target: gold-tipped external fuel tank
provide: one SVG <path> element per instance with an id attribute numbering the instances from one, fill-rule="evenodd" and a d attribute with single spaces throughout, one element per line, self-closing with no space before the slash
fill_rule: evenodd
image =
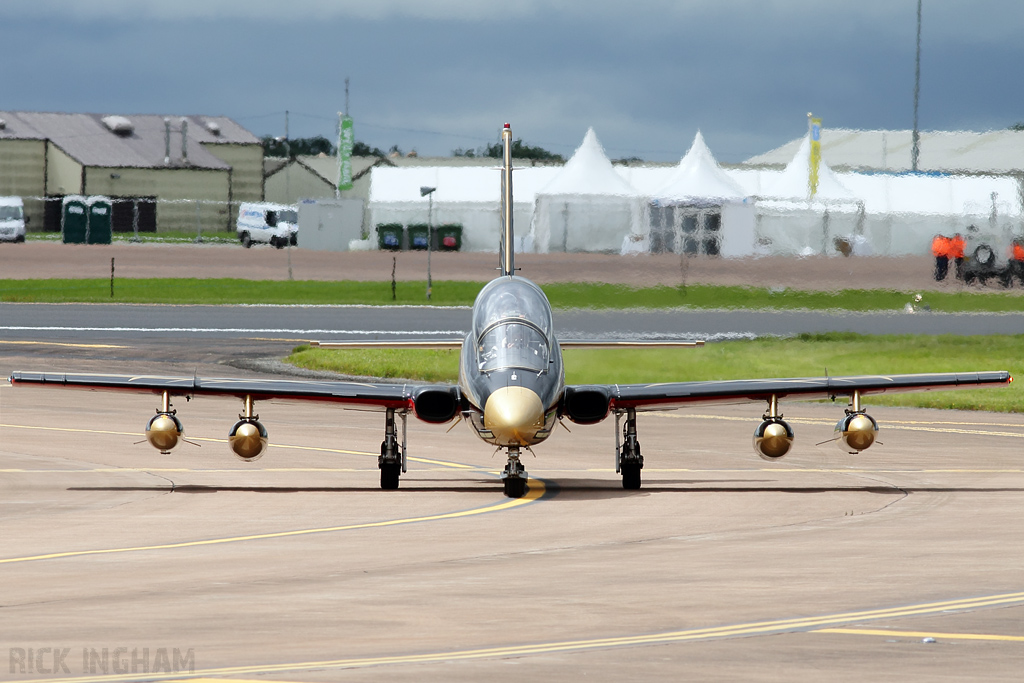
<path id="1" fill-rule="evenodd" d="M 865 413 L 853 413 L 845 416 L 836 423 L 835 432 L 838 447 L 846 452 L 859 453 L 874 444 L 877 438 L 878 428 L 877 422 L 870 416 Z"/>
<path id="2" fill-rule="evenodd" d="M 254 400 L 250 395 L 246 395 L 243 400 L 243 413 L 239 417 L 239 421 L 235 423 L 229 432 L 228 439 L 232 452 L 241 459 L 250 462 L 258 459 L 266 452 L 268 445 L 268 432 L 254 413 Z"/>
<path id="3" fill-rule="evenodd" d="M 181 422 L 172 412 L 162 412 L 150 419 L 145 431 L 145 437 L 148 443 L 163 454 L 168 454 L 174 450 L 183 439 L 184 430 Z"/>

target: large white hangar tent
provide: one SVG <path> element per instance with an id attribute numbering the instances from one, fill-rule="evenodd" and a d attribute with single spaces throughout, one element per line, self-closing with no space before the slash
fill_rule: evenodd
<path id="1" fill-rule="evenodd" d="M 973 249 L 976 243 L 1009 245 L 1014 236 L 1018 234 L 1022 216 L 1018 180 L 1010 176 L 976 176 L 945 174 L 880 173 L 876 174 L 849 173 L 840 175 L 843 181 L 863 201 L 865 213 L 862 233 L 877 254 L 896 255 L 929 253 L 932 240 L 936 234 L 949 235 L 961 233 L 968 238 L 968 250 Z"/>
<path id="2" fill-rule="evenodd" d="M 531 232 L 533 250 L 539 253 L 558 252 L 619 252 L 627 235 L 643 233 L 645 200 L 613 167 L 594 131 L 589 128 L 580 146 L 555 176 L 537 192 Z M 518 199 L 520 191 L 519 179 L 528 174 L 522 172 L 516 176 L 515 192 Z"/>
<path id="3" fill-rule="evenodd" d="M 428 217 L 432 225 L 462 224 L 462 250 L 467 251 L 497 251 L 501 224 L 498 159 L 493 167 L 470 167 L 432 166 L 397 168 L 376 168 L 372 169 L 369 208 L 371 225 L 428 223 Z M 534 201 L 538 188 L 548 183 L 560 169 L 549 167 L 536 167 L 516 172 L 514 176 L 514 224 L 517 228 L 517 251 L 523 251 L 522 243 L 531 223 Z M 421 187 L 436 188 L 431 205 L 430 197 L 421 195 Z M 369 235 L 376 245 L 375 232 Z"/>
<path id="4" fill-rule="evenodd" d="M 721 168 L 698 130 L 689 150 L 660 186 L 648 193 L 650 197 L 648 231 L 645 236 L 650 251 L 655 253 L 670 252 L 684 254 L 734 257 L 752 254 L 754 239 L 754 207 L 745 190 Z"/>

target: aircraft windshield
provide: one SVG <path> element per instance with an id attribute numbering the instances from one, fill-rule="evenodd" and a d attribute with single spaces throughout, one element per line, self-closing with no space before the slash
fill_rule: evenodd
<path id="1" fill-rule="evenodd" d="M 546 338 L 533 325 L 510 321 L 494 326 L 481 337 L 478 344 L 479 369 L 484 372 L 508 368 L 520 368 L 540 372 L 548 369 L 548 344 Z"/>
<path id="2" fill-rule="evenodd" d="M 526 320 L 534 325 L 544 337 L 550 338 L 552 334 L 552 323 L 550 307 L 542 291 L 530 282 L 521 278 L 497 280 L 488 285 L 480 294 L 476 303 L 473 322 L 474 336 L 478 339 L 494 325 L 500 321 Z"/>

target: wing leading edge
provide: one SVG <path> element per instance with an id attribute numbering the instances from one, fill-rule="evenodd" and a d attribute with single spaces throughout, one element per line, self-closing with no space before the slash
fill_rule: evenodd
<path id="1" fill-rule="evenodd" d="M 282 399 L 315 400 L 345 404 L 354 407 L 403 410 L 412 407 L 417 395 L 434 385 L 382 384 L 336 381 L 248 379 L 114 375 L 79 373 L 13 372 L 10 378 L 12 385 L 58 385 L 70 388 L 98 390 L 114 390 L 161 394 L 166 391 L 172 396 L 185 396 L 206 395 L 211 396 L 250 397 L 254 400 Z M 447 384 L 440 387 L 447 391 L 451 389 Z"/>
<path id="2" fill-rule="evenodd" d="M 647 384 L 606 385 L 612 410 L 663 410 L 701 403 L 733 403 L 776 399 L 805 400 L 829 399 L 841 396 L 852 396 L 856 391 L 862 395 L 960 389 L 1009 384 L 1013 380 L 1008 371 L 988 371 L 990 372 L 847 376 L 841 377 L 793 378 L 706 381 Z"/>

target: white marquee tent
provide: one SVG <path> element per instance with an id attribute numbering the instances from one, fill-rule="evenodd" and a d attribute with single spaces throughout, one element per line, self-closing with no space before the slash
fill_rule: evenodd
<path id="1" fill-rule="evenodd" d="M 536 197 L 531 233 L 534 250 L 541 253 L 556 251 L 618 251 L 627 235 L 641 232 L 645 202 L 633 187 L 616 172 L 593 131 L 590 127 L 576 152 L 551 180 L 539 190 Z"/>
<path id="2" fill-rule="evenodd" d="M 745 256 L 752 252 L 754 227 L 753 205 L 744 189 L 721 168 L 698 130 L 689 150 L 661 185 L 650 194 L 648 229 L 640 242 L 654 252 L 670 251 L 695 255 Z"/>

